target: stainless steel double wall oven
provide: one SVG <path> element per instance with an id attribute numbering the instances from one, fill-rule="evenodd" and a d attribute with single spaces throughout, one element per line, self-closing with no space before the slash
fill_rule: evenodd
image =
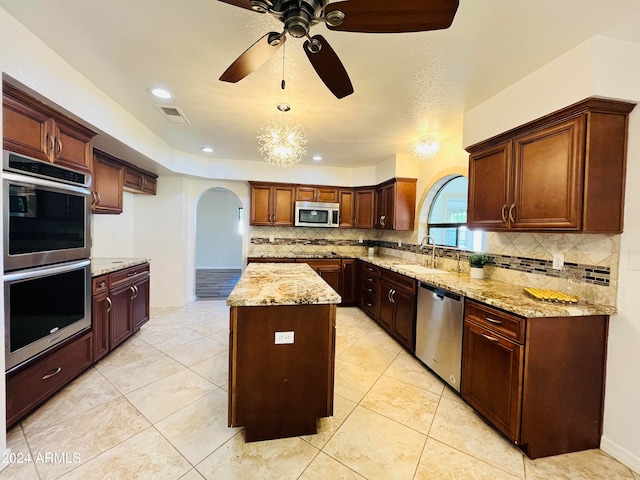
<path id="1" fill-rule="evenodd" d="M 91 327 L 91 283 L 90 260 L 91 178 L 89 174 L 81 173 L 3 150 L 3 217 L 5 348 L 5 367 L 8 372 L 77 333 Z"/>

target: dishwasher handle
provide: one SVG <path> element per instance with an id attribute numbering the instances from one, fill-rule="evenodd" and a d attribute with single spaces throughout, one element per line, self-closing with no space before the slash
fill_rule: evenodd
<path id="1" fill-rule="evenodd" d="M 423 288 L 432 292 L 432 297 L 436 300 L 442 301 L 446 297 L 454 301 L 458 302 L 462 302 L 462 296 L 456 294 L 434 286 L 427 284 L 423 282 L 420 282 L 419 287 Z"/>

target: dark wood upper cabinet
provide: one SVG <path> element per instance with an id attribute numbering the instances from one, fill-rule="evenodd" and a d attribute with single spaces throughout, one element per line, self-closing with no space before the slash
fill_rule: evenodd
<path id="1" fill-rule="evenodd" d="M 124 169 L 123 184 L 123 189 L 133 193 L 141 193 L 155 195 L 157 188 L 157 175 L 151 173 L 134 166 L 127 164 Z"/>
<path id="2" fill-rule="evenodd" d="M 54 109 L 44 104 L 6 82 L 3 82 L 3 148 L 11 151 L 45 161 L 58 164 L 76 171 L 89 172 L 92 160 L 92 145 L 91 141 L 95 133 L 89 129 L 70 119 Z"/>
<path id="3" fill-rule="evenodd" d="M 623 216 L 628 116 L 636 104 L 592 98 L 583 101 L 468 148 L 469 154 L 468 227 L 491 231 L 563 231 L 609 233 L 621 233 L 623 229 Z"/>
<path id="4" fill-rule="evenodd" d="M 311 201 L 329 203 L 336 203 L 339 201 L 338 188 L 334 187 L 326 186 L 298 185 L 296 188 L 296 201 Z"/>
<path id="5" fill-rule="evenodd" d="M 123 210 L 123 179 L 124 167 L 110 156 L 102 152 L 95 150 L 93 162 L 93 192 L 92 213 L 120 214 Z"/>
<path id="6" fill-rule="evenodd" d="M 339 216 L 339 228 L 354 228 L 354 190 L 349 188 L 350 189 L 340 189 L 338 190 Z"/>
<path id="7" fill-rule="evenodd" d="M 364 188 L 354 188 L 354 228 L 367 229 L 374 228 L 376 213 L 375 194 L 376 192 L 374 188 L 370 187 Z"/>
<path id="8" fill-rule="evenodd" d="M 251 186 L 250 224 L 259 226 L 263 225 L 284 226 L 294 226 L 294 209 L 295 185 L 249 182 Z"/>
<path id="9" fill-rule="evenodd" d="M 387 230 L 413 230 L 415 222 L 416 184 L 416 179 L 395 178 L 379 185 L 376 189 L 376 214 L 375 228 Z"/>

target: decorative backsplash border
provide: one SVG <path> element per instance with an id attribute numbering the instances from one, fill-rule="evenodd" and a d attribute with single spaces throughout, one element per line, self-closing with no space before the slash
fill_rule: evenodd
<path id="1" fill-rule="evenodd" d="M 487 253 L 492 260 L 491 265 L 496 268 L 527 273 L 537 274 L 557 278 L 570 276 L 577 281 L 600 286 L 609 287 L 611 283 L 611 267 L 568 262 L 564 263 L 564 270 L 556 270 L 552 268 L 552 261 L 524 257 Z M 430 245 L 421 250 L 419 245 L 408 243 L 404 243 L 400 246 L 395 242 L 376 240 L 365 240 L 361 243 L 358 239 L 295 238 L 274 238 L 252 237 L 250 241 L 252 245 L 256 245 L 280 247 L 288 246 L 297 247 L 303 246 L 316 247 L 367 247 L 372 246 L 419 254 L 430 254 L 433 247 Z M 467 257 L 475 252 L 438 246 L 436 252 L 439 257 L 456 261 L 459 255 L 460 261 L 466 261 Z"/>

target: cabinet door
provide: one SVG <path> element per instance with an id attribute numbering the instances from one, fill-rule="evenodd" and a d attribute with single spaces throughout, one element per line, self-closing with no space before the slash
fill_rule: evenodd
<path id="1" fill-rule="evenodd" d="M 375 223 L 375 189 L 358 189 L 354 191 L 355 200 L 354 198 L 354 210 L 355 214 L 354 223 L 354 228 L 370 229 L 374 227 Z"/>
<path id="2" fill-rule="evenodd" d="M 461 392 L 462 397 L 514 442 L 519 442 L 522 395 L 523 361 L 523 346 L 502 337 L 465 319 L 464 325 Z"/>
<path id="3" fill-rule="evenodd" d="M 510 207 L 509 214 L 512 229 L 539 229 L 578 230 L 581 226 L 583 165 L 581 161 L 584 141 L 584 117 L 579 117 L 545 129 L 514 139 L 514 177 L 513 202 Z"/>
<path id="4" fill-rule="evenodd" d="M 354 193 L 352 189 L 340 189 L 338 193 L 339 206 L 339 228 L 353 228 L 354 224 Z"/>
<path id="5" fill-rule="evenodd" d="M 383 281 L 379 281 L 379 295 L 377 300 L 378 306 L 377 322 L 390 333 L 393 329 L 394 305 L 391 295 L 393 290 L 393 285 Z"/>
<path id="6" fill-rule="evenodd" d="M 140 327 L 148 321 L 150 317 L 149 312 L 149 294 L 150 278 L 147 276 L 140 279 L 134 284 L 135 292 L 132 301 L 132 324 L 133 331 L 137 331 Z"/>
<path id="7" fill-rule="evenodd" d="M 509 228 L 508 221 L 508 213 L 511 203 L 511 141 L 470 155 L 469 170 L 467 223 L 468 227 L 493 231 L 507 230 Z"/>
<path id="8" fill-rule="evenodd" d="M 303 186 L 301 185 L 296 187 L 296 194 L 295 201 L 316 201 L 316 188 L 309 186 Z"/>
<path id="9" fill-rule="evenodd" d="M 8 150 L 42 160 L 49 161 L 49 155 L 46 148 L 47 132 L 47 126 L 46 122 L 48 117 L 42 113 L 27 106 L 17 101 L 11 97 L 3 96 L 3 140 L 4 148 Z"/>
<path id="10" fill-rule="evenodd" d="M 111 301 L 107 292 L 103 293 L 92 297 L 92 322 L 94 353 L 94 361 L 97 361 L 109 352 L 109 332 L 111 305 Z"/>
<path id="11" fill-rule="evenodd" d="M 250 217 L 250 225 L 272 225 L 272 220 L 271 213 L 272 187 L 267 185 L 251 185 L 251 192 Z"/>
<path id="12" fill-rule="evenodd" d="M 318 202 L 335 203 L 339 202 L 338 193 L 338 189 L 330 187 L 318 187 L 316 190 L 316 198 Z"/>
<path id="13" fill-rule="evenodd" d="M 342 268 L 341 289 L 340 293 L 342 297 L 342 305 L 351 305 L 356 303 L 357 289 L 358 285 L 357 280 L 357 261 L 354 259 L 342 259 Z"/>
<path id="14" fill-rule="evenodd" d="M 113 162 L 98 154 L 94 154 L 93 177 L 94 202 L 92 206 L 93 213 L 121 214 L 123 209 L 123 166 L 117 163 Z"/>
<path id="15" fill-rule="evenodd" d="M 395 310 L 393 328 L 393 333 L 397 340 L 413 353 L 415 349 L 416 310 L 416 304 L 417 300 L 416 296 L 394 288 L 391 298 L 394 304 Z"/>
<path id="16" fill-rule="evenodd" d="M 132 317 L 132 299 L 136 291 L 129 282 L 116 288 L 112 289 L 110 297 L 112 302 L 110 338 L 110 349 L 112 349 L 130 336 L 133 330 Z"/>
<path id="17" fill-rule="evenodd" d="M 91 137 L 80 131 L 75 129 L 59 121 L 55 123 L 55 144 L 54 149 L 55 163 L 77 170 L 90 171 L 91 154 L 92 150 L 91 145 Z"/>
<path id="18" fill-rule="evenodd" d="M 273 220 L 272 224 L 275 226 L 294 226 L 294 186 L 273 186 Z"/>

